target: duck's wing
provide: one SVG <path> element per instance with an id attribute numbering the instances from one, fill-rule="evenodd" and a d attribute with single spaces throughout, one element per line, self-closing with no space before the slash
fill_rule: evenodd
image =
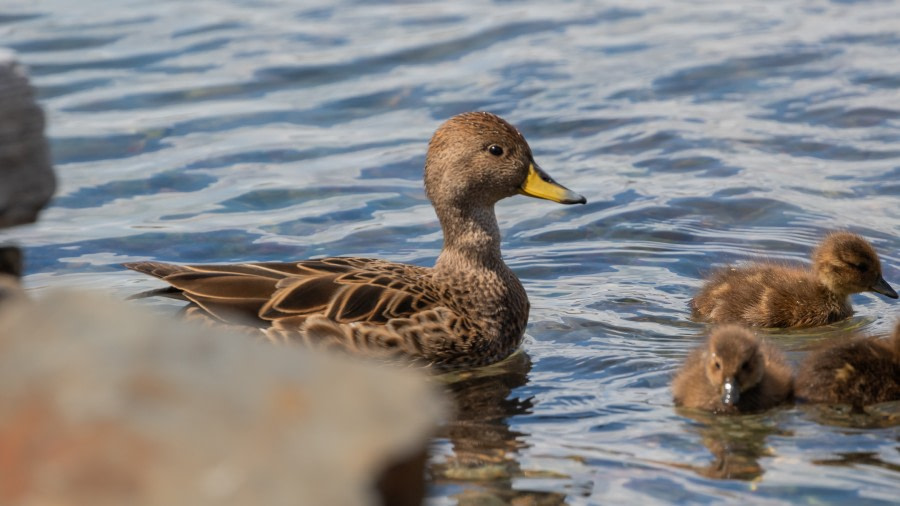
<path id="1" fill-rule="evenodd" d="M 275 321 L 290 321 L 299 326 L 308 316 L 321 315 L 340 323 L 363 321 L 385 324 L 390 318 L 404 317 L 434 306 L 437 300 L 431 290 L 426 268 L 366 258 L 333 257 L 299 262 L 278 262 L 218 265 L 177 265 L 152 262 L 125 263 L 128 268 L 157 277 L 170 284 L 167 288 L 143 293 L 138 296 L 162 295 L 188 300 L 222 321 L 238 323 L 265 325 Z"/>
<path id="2" fill-rule="evenodd" d="M 431 284 L 431 278 L 426 268 L 377 260 L 365 259 L 364 263 L 356 260 L 345 269 L 341 269 L 346 258 L 328 258 L 324 265 L 301 263 L 304 268 L 313 268 L 317 272 L 286 277 L 276 282 L 276 290 L 259 312 L 259 316 L 265 320 L 298 325 L 310 316 L 319 315 L 337 323 L 366 322 L 376 324 L 384 324 L 395 318 L 403 318 L 434 307 L 438 304 L 438 296 Z"/>

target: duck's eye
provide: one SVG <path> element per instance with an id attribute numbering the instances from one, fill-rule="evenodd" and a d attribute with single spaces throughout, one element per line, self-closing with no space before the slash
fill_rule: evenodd
<path id="1" fill-rule="evenodd" d="M 750 369 L 750 362 L 748 361 L 744 361 L 741 367 L 741 368 L 746 371 Z"/>
<path id="2" fill-rule="evenodd" d="M 488 150 L 492 155 L 497 156 L 501 156 L 504 152 L 502 147 L 496 144 L 495 144 L 488 146 Z"/>
<path id="3" fill-rule="evenodd" d="M 721 369 L 721 365 L 719 361 L 716 361 L 714 364 L 716 370 L 720 370 Z"/>

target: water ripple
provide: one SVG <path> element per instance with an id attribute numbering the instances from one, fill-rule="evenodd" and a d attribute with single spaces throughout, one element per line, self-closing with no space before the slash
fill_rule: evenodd
<path id="1" fill-rule="evenodd" d="M 124 296 L 159 285 L 156 281 L 121 271 L 120 262 L 145 259 L 191 263 L 276 260 L 356 253 L 430 266 L 442 247 L 438 224 L 421 187 L 422 168 L 429 135 L 448 116 L 471 109 L 489 109 L 512 120 L 529 140 L 537 161 L 562 183 L 586 195 L 588 205 L 568 207 L 517 197 L 498 204 L 505 260 L 523 281 L 532 305 L 524 350 L 501 364 L 440 380 L 459 409 L 432 445 L 429 504 L 556 504 L 717 502 L 889 504 L 900 494 L 896 402 L 857 415 L 834 408 L 791 407 L 746 417 L 714 417 L 673 407 L 668 383 L 683 359 L 709 329 L 689 319 L 688 303 L 705 272 L 718 265 L 766 257 L 808 266 L 810 250 L 829 229 L 852 229 L 870 238 L 882 257 L 885 278 L 900 285 L 900 159 L 897 106 L 900 6 L 893 2 L 823 1 L 677 4 L 661 2 L 475 4 L 466 0 L 454 3 L 177 1 L 11 0 L 0 17 L 0 34 L 29 67 L 47 118 L 61 189 L 39 225 L 2 233 L 25 246 L 29 287 L 86 286 Z M 854 297 L 855 317 L 821 329 L 766 333 L 796 363 L 816 344 L 858 332 L 884 335 L 900 313 L 893 301 L 863 295 Z M 164 303 L 156 309 L 169 315 L 178 309 Z"/>

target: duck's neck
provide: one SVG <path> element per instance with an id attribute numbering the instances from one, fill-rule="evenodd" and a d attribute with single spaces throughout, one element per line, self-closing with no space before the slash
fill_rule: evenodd
<path id="1" fill-rule="evenodd" d="M 825 264 L 815 262 L 812 268 L 813 275 L 820 285 L 824 287 L 832 295 L 836 301 L 847 303 L 849 304 L 849 296 L 855 293 L 851 290 L 847 290 L 846 287 L 836 283 L 829 267 Z"/>
<path id="2" fill-rule="evenodd" d="M 501 258 L 500 245 L 501 239 L 493 205 L 481 206 L 456 207 L 438 210 L 444 237 L 444 246 L 435 266 L 436 271 L 443 273 L 464 272 L 475 270 L 507 270 Z"/>

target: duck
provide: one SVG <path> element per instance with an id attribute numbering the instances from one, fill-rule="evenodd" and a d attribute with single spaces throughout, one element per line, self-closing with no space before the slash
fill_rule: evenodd
<path id="1" fill-rule="evenodd" d="M 479 367 L 505 359 L 521 345 L 530 307 L 523 285 L 501 257 L 501 236 L 494 208 L 497 201 L 520 194 L 565 204 L 586 204 L 586 198 L 554 181 L 535 161 L 527 140 L 515 127 L 497 115 L 486 112 L 468 112 L 450 118 L 437 129 L 429 143 L 424 170 L 424 190 L 437 215 L 443 234 L 443 247 L 433 267 L 423 267 L 374 258 L 334 257 L 284 262 L 243 263 L 227 265 L 181 265 L 150 261 L 126 263 L 124 267 L 159 278 L 170 286 L 133 296 L 137 298 L 159 295 L 187 300 L 193 314 L 202 313 L 216 322 L 258 328 L 268 340 L 337 350 L 364 357 L 441 368 Z"/>
<path id="2" fill-rule="evenodd" d="M 711 332 L 707 341 L 692 351 L 673 380 L 672 386 L 675 406 L 698 409 L 715 413 L 736 414 L 762 411 L 790 401 L 793 393 L 793 371 L 779 350 L 767 341 L 758 337 L 746 327 L 731 324 L 717 327 Z"/>
<path id="3" fill-rule="evenodd" d="M 809 354 L 801 364 L 797 377 L 796 393 L 798 400 L 810 403 L 847 404 L 860 412 L 864 406 L 884 402 L 900 400 L 900 321 L 898 321 L 890 338 L 883 339 L 876 336 L 858 337 L 828 343 L 823 347 Z"/>
<path id="4" fill-rule="evenodd" d="M 713 272 L 690 303 L 693 317 L 698 320 L 714 323 L 740 323 L 754 327 L 783 328 L 821 326 L 849 318 L 853 313 L 849 295 L 857 293 L 872 291 L 893 299 L 898 298 L 898 294 L 883 278 L 879 257 L 870 243 L 860 236 L 850 232 L 841 231 L 828 234 L 812 254 L 812 268 L 808 269 L 763 261 L 744 266 L 728 266 Z"/>

